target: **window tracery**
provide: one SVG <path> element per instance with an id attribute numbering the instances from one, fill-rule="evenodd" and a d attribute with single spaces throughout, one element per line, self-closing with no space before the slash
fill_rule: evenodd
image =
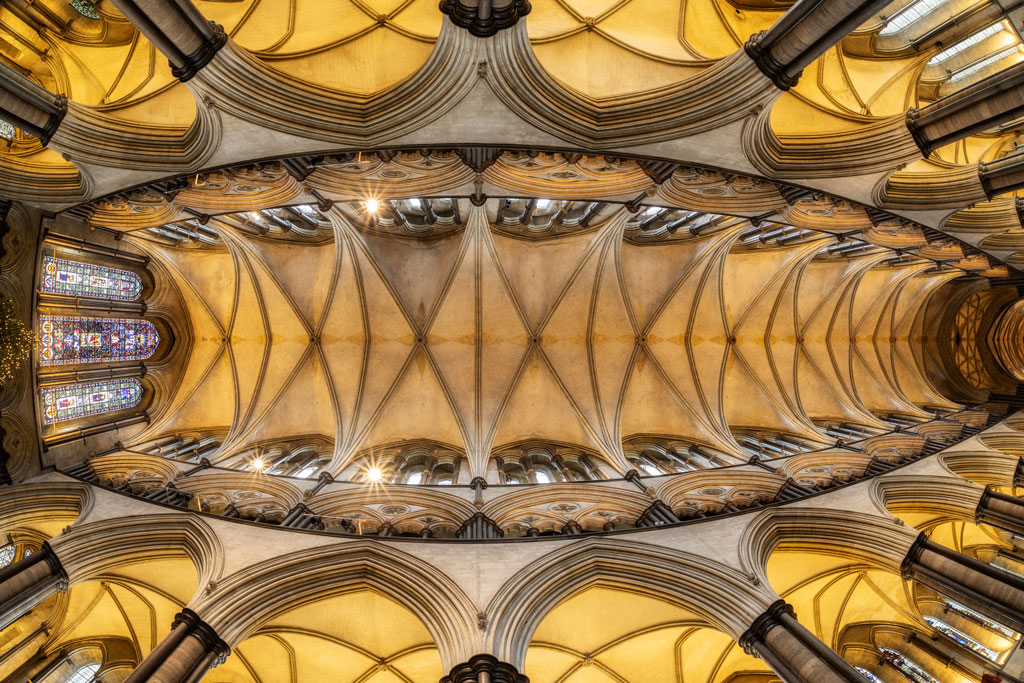
<path id="1" fill-rule="evenodd" d="M 84 296 L 97 298 L 130 301 L 138 300 L 142 292 L 142 282 L 138 275 L 129 271 L 62 259 L 50 256 L 43 256 L 42 292 L 71 296 Z"/>
<path id="2" fill-rule="evenodd" d="M 70 0 L 68 4 L 82 16 L 90 19 L 99 20 L 101 17 L 90 0 Z"/>
<path id="3" fill-rule="evenodd" d="M 884 683 L 883 681 L 870 672 L 863 668 L 859 667 L 855 667 L 858 672 L 862 674 L 865 678 L 873 683 Z"/>
<path id="4" fill-rule="evenodd" d="M 16 130 L 14 126 L 8 122 L 0 119 L 0 138 L 8 140 L 13 140 L 16 135 Z"/>
<path id="5" fill-rule="evenodd" d="M 997 22 L 968 36 L 949 47 L 943 50 L 929 60 L 928 65 L 931 66 L 937 65 L 964 51 L 988 38 L 994 36 L 1002 31 L 1006 28 L 1002 22 Z"/>
<path id="6" fill-rule="evenodd" d="M 14 543 L 8 543 L 1 547 L 0 548 L 0 569 L 9 565 L 15 560 L 16 547 Z"/>
<path id="7" fill-rule="evenodd" d="M 43 409 L 43 423 L 48 425 L 134 407 L 140 402 L 142 395 L 142 387 L 139 380 L 132 378 L 53 387 L 45 387 L 41 389 L 41 401 Z"/>
<path id="8" fill-rule="evenodd" d="M 595 480 L 605 478 L 598 465 L 599 459 L 596 455 L 584 452 L 579 448 L 546 443 L 526 443 L 494 451 L 493 459 L 496 465 L 499 483 L 507 484 L 551 483 Z"/>
<path id="9" fill-rule="evenodd" d="M 155 327 L 149 321 L 138 319 L 104 318 L 40 315 L 39 365 L 46 366 L 81 363 L 114 362 L 146 359 L 152 356 L 160 342 L 160 337 Z"/>

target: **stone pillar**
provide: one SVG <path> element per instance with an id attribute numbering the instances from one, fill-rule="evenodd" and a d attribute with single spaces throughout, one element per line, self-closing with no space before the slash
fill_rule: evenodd
<path id="1" fill-rule="evenodd" d="M 171 632 L 139 665 L 127 679 L 125 683 L 198 683 L 211 668 L 222 663 L 231 650 L 209 625 L 202 621 L 196 613 L 186 608 L 175 617 Z"/>
<path id="2" fill-rule="evenodd" d="M 986 523 L 1008 532 L 1024 537 L 1024 500 L 1016 497 L 994 491 L 987 485 L 976 508 L 976 522 L 981 523 Z"/>
<path id="3" fill-rule="evenodd" d="M 120 10 L 158 50 L 170 60 L 173 75 L 181 81 L 187 81 L 212 59 L 215 54 L 225 43 L 227 38 L 221 26 L 206 20 L 190 0 L 111 0 L 112 4 Z"/>
<path id="4" fill-rule="evenodd" d="M 1024 114 L 1024 62 L 1020 62 L 952 94 L 941 98 L 921 109 L 913 108 L 906 113 L 906 125 L 925 158 L 934 150 L 1018 117 Z"/>
<path id="5" fill-rule="evenodd" d="M 488 37 L 514 25 L 531 11 L 530 0 L 440 0 L 440 10 L 449 17 L 454 24 L 469 31 L 473 36 Z"/>
<path id="6" fill-rule="evenodd" d="M 863 683 L 864 677 L 796 620 L 792 607 L 780 599 L 770 606 L 738 640 L 746 653 L 761 658 L 784 683 Z"/>
<path id="7" fill-rule="evenodd" d="M 56 95 L 5 65 L 0 64 L 0 118 L 38 138 L 43 145 L 47 145 L 59 126 L 67 111 L 67 99 L 62 95 Z"/>
<path id="8" fill-rule="evenodd" d="M 41 549 L 27 558 L 9 565 L 0 571 L 0 629 L 5 628 L 24 614 L 55 593 L 68 590 L 68 577 L 56 555 L 48 543 L 44 542 Z"/>
<path id="9" fill-rule="evenodd" d="M 524 675 L 519 673 L 514 666 L 500 661 L 491 655 L 482 654 L 473 656 L 468 662 L 454 666 L 446 677 L 441 679 L 440 683 L 529 683 L 529 679 Z"/>
<path id="10" fill-rule="evenodd" d="M 747 53 L 763 73 L 769 77 L 778 88 L 787 90 L 795 85 L 800 77 L 803 69 L 880 10 L 889 4 L 889 0 L 798 0 L 772 27 L 750 37 L 744 46 Z"/>
<path id="11" fill-rule="evenodd" d="M 1001 194 L 1012 192 L 1018 189 L 1024 188 L 1024 149 L 987 162 L 982 161 L 978 163 L 978 176 L 986 196 L 989 199 Z"/>
<path id="12" fill-rule="evenodd" d="M 1024 579 L 1002 571 L 931 541 L 922 533 L 917 538 L 904 559 L 901 568 L 904 578 L 913 579 L 933 590 L 956 599 L 992 619 L 1000 622 L 1019 632 L 1024 631 Z"/>

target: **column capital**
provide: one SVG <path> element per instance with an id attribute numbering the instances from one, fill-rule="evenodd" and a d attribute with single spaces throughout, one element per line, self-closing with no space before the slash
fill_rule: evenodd
<path id="1" fill-rule="evenodd" d="M 480 654 L 472 657 L 465 663 L 459 664 L 452 668 L 448 675 L 441 679 L 441 683 L 478 683 L 482 681 L 490 681 L 490 683 L 529 683 L 529 679 L 524 675 L 519 673 L 514 666 L 500 661 L 494 656 L 487 654 Z"/>
<path id="2" fill-rule="evenodd" d="M 181 612 L 176 614 L 172 623 L 172 630 L 184 623 L 189 635 L 197 639 L 203 646 L 206 651 L 215 653 L 217 657 L 217 665 L 222 664 L 230 653 L 230 647 L 220 638 L 212 627 L 200 618 L 198 614 L 188 608 L 183 608 Z"/>
<path id="3" fill-rule="evenodd" d="M 739 638 L 738 643 L 743 649 L 746 654 L 758 656 L 757 645 L 764 642 L 768 631 L 777 626 L 782 625 L 782 617 L 785 613 L 795 618 L 795 613 L 792 607 L 785 600 L 780 599 L 770 605 L 762 614 L 758 616 L 747 630 Z"/>
<path id="4" fill-rule="evenodd" d="M 440 11 L 447 15 L 455 25 L 467 30 L 473 35 L 479 37 L 490 37 L 500 31 L 514 26 L 521 18 L 526 16 L 532 9 L 529 0 L 440 0 Z"/>

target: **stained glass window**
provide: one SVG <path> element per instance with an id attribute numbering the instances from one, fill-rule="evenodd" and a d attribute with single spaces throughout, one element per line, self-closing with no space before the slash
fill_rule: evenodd
<path id="1" fill-rule="evenodd" d="M 55 294 L 133 301 L 138 299 L 142 291 L 142 282 L 138 275 L 128 271 L 44 256 L 43 261 L 42 291 Z"/>
<path id="2" fill-rule="evenodd" d="M 48 387 L 41 389 L 44 424 L 51 424 L 132 407 L 138 404 L 142 395 L 142 388 L 138 379 L 130 378 L 57 387 Z"/>
<path id="3" fill-rule="evenodd" d="M 915 683 L 941 683 L 931 676 L 923 669 L 911 660 L 907 659 L 904 655 L 896 651 L 884 648 L 880 648 L 887 662 L 897 669 L 909 679 Z"/>
<path id="4" fill-rule="evenodd" d="M 994 662 L 998 660 L 999 654 L 993 650 L 983 645 L 971 637 L 938 619 L 930 617 L 925 617 L 925 619 L 932 627 L 941 632 L 959 644 L 970 649 L 988 659 Z"/>
<path id="5" fill-rule="evenodd" d="M 136 319 L 102 318 L 40 315 L 40 329 L 39 364 L 43 366 L 114 361 L 142 360 L 150 357 L 158 346 L 160 338 L 154 326 L 147 321 Z"/>
<path id="6" fill-rule="evenodd" d="M 12 542 L 0 547 L 0 569 L 9 565 L 14 561 L 16 547 Z"/>
<path id="7" fill-rule="evenodd" d="M 860 667 L 855 667 L 857 671 L 863 675 L 868 681 L 875 683 L 884 683 L 883 681 L 867 670 Z"/>
<path id="8" fill-rule="evenodd" d="M 70 0 L 69 4 L 73 8 L 80 14 L 85 17 L 92 19 L 99 19 L 101 18 L 90 0 Z"/>
<path id="9" fill-rule="evenodd" d="M 1013 630 L 999 623 L 994 621 L 983 615 L 955 601 L 947 600 L 946 604 L 949 610 L 990 630 L 994 631 L 1012 639 L 1017 635 Z"/>
<path id="10" fill-rule="evenodd" d="M 16 131 L 13 125 L 6 121 L 0 119 L 0 138 L 10 140 L 14 138 L 16 134 Z"/>

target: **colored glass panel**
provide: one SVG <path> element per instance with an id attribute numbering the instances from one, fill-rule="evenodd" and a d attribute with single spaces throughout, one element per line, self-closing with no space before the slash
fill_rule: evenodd
<path id="1" fill-rule="evenodd" d="M 0 119 L 0 138 L 10 140 L 14 138 L 16 134 L 16 131 L 13 125 L 6 121 Z"/>
<path id="2" fill-rule="evenodd" d="M 961 604 L 954 601 L 947 600 L 946 604 L 949 610 L 990 630 L 994 631 L 1012 639 L 1016 637 L 1016 633 L 1011 629 Z"/>
<path id="3" fill-rule="evenodd" d="M 9 565 L 14 561 L 16 546 L 12 543 L 10 543 L 0 547 L 0 569 Z"/>
<path id="4" fill-rule="evenodd" d="M 863 675 L 866 679 L 875 683 L 885 683 L 878 678 L 870 672 L 860 667 L 855 667 L 857 671 Z"/>
<path id="5" fill-rule="evenodd" d="M 154 326 L 147 321 L 136 319 L 101 318 L 41 315 L 39 333 L 39 365 L 44 366 L 80 363 L 111 362 L 146 359 L 152 356 L 161 339 Z"/>
<path id="6" fill-rule="evenodd" d="M 880 648 L 887 662 L 902 673 L 906 677 L 915 683 L 941 683 L 931 676 L 922 668 L 911 660 L 907 659 L 904 655 L 896 651 L 884 648 Z"/>
<path id="7" fill-rule="evenodd" d="M 90 0 L 70 0 L 69 5 L 73 8 L 80 14 L 85 17 L 92 19 L 99 19 L 101 18 Z"/>
<path id="8" fill-rule="evenodd" d="M 138 379 L 131 378 L 57 387 L 48 387 L 41 390 L 44 424 L 50 424 L 133 407 L 139 403 L 142 395 L 142 388 Z"/>
<path id="9" fill-rule="evenodd" d="M 44 256 L 41 291 L 56 294 L 133 301 L 140 297 L 142 290 L 142 282 L 138 275 L 128 271 Z"/>
<path id="10" fill-rule="evenodd" d="M 988 659 L 992 661 L 997 661 L 998 657 L 998 653 L 980 643 L 966 634 L 938 619 L 930 617 L 924 618 L 932 627 L 941 632 L 959 644 L 970 649 Z"/>

